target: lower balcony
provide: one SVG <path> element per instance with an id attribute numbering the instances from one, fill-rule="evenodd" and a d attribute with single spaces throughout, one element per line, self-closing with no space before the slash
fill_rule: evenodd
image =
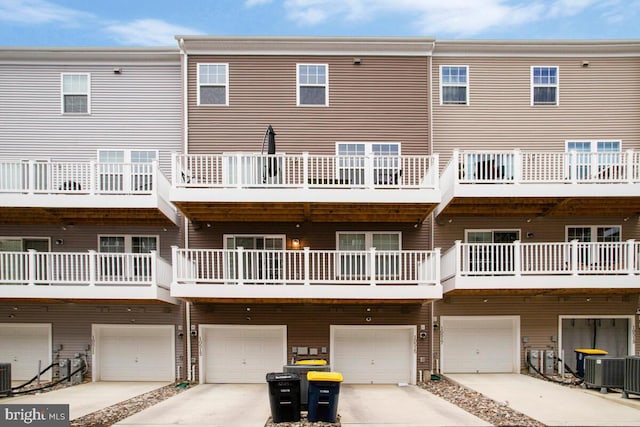
<path id="1" fill-rule="evenodd" d="M 534 243 L 523 243 L 519 241 L 501 244 L 465 243 L 456 240 L 456 244 L 442 255 L 442 281 L 444 294 L 472 294 L 477 292 L 538 294 L 543 293 L 557 294 L 583 292 L 588 293 L 637 293 L 640 289 L 640 244 L 632 239 L 625 242 L 612 242 L 590 243 L 576 241 L 566 242 Z"/>
<path id="2" fill-rule="evenodd" d="M 442 289 L 439 280 L 440 251 L 355 251 L 311 250 L 307 248 L 300 250 L 194 249 L 181 249 L 173 247 L 173 267 L 174 277 L 171 289 L 171 296 L 192 301 L 225 301 L 306 302 L 347 303 L 371 301 L 397 303 L 427 301 L 442 298 Z"/>
<path id="3" fill-rule="evenodd" d="M 170 296 L 170 283 L 172 275 L 171 265 L 154 252 L 143 254 L 121 253 L 100 253 L 93 251 L 79 253 L 49 252 L 39 252 L 31 250 L 25 252 L 0 252 L 0 299 L 22 300 L 51 299 L 70 301 L 98 301 L 102 300 L 135 301 L 145 301 L 178 304 L 177 300 Z"/>

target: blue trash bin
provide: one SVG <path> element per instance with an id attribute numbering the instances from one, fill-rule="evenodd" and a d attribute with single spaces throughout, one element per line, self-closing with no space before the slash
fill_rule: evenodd
<path id="1" fill-rule="evenodd" d="M 606 351 L 598 349 L 575 349 L 576 357 L 576 373 L 579 378 L 584 378 L 585 374 L 584 365 L 585 367 L 585 357 L 589 355 L 605 355 L 609 354 Z"/>
<path id="2" fill-rule="evenodd" d="M 321 372 L 311 371 L 307 373 L 308 385 L 308 422 L 314 422 L 321 421 L 326 422 L 335 423 L 337 419 L 337 412 L 340 389 L 340 384 L 343 380 L 342 374 L 338 372 Z"/>

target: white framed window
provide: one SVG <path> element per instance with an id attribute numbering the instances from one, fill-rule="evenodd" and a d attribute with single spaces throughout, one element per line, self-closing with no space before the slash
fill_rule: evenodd
<path id="1" fill-rule="evenodd" d="M 198 88 L 197 99 L 197 105 L 229 106 L 229 65 L 225 63 L 219 63 L 209 64 L 199 63 L 197 66 L 197 84 Z"/>
<path id="2" fill-rule="evenodd" d="M 159 236 L 147 235 L 98 235 L 98 251 L 100 254 L 98 265 L 98 278 L 103 281 L 106 280 L 116 281 L 134 278 L 138 280 L 149 280 L 152 276 L 152 261 L 150 257 L 146 256 L 135 256 L 135 255 L 148 254 L 153 251 L 157 251 L 159 243 Z M 135 254 L 132 256 L 124 254 Z"/>
<path id="3" fill-rule="evenodd" d="M 531 105 L 559 105 L 559 66 L 531 66 Z"/>
<path id="4" fill-rule="evenodd" d="M 327 64 L 297 64 L 297 106 L 329 106 L 329 68 Z"/>
<path id="5" fill-rule="evenodd" d="M 125 191 L 142 192 L 151 191 L 153 188 L 153 161 L 158 159 L 158 150 L 143 150 L 127 149 L 125 150 L 98 150 L 97 154 L 98 160 L 99 179 L 98 183 L 100 191 L 105 192 L 121 192 Z"/>
<path id="6" fill-rule="evenodd" d="M 625 166 L 622 157 L 622 145 L 620 140 L 569 140 L 565 142 L 565 148 L 567 153 L 575 152 L 575 171 L 577 179 L 622 179 Z M 571 162 L 573 158 L 572 156 L 568 165 L 569 170 L 567 174 L 572 178 L 571 173 L 573 166 Z"/>
<path id="7" fill-rule="evenodd" d="M 385 254 L 380 254 L 376 260 L 376 274 L 388 277 L 393 274 L 398 274 L 399 270 L 399 254 L 389 254 L 389 252 L 399 252 L 402 246 L 401 237 L 401 232 L 392 232 L 374 231 L 368 232 L 356 231 L 354 232 L 342 231 L 336 233 L 336 246 L 338 251 L 337 270 L 337 274 L 342 277 L 351 278 L 357 278 L 369 275 L 368 250 L 373 247 L 378 252 L 387 253 Z"/>
<path id="8" fill-rule="evenodd" d="M 242 247 L 244 250 L 241 264 L 237 253 L 231 253 L 226 256 L 225 267 L 225 277 L 232 279 L 237 279 L 240 275 L 240 265 L 242 265 L 242 274 L 243 280 L 260 284 L 261 283 L 278 281 L 284 279 L 285 264 L 286 260 L 285 255 L 286 235 L 228 235 L 224 234 L 224 245 L 225 249 L 235 249 Z"/>
<path id="9" fill-rule="evenodd" d="M 337 179 L 346 184 L 355 185 L 395 186 L 401 184 L 402 179 L 401 152 L 401 144 L 396 142 L 375 142 L 336 142 L 337 164 Z"/>
<path id="10" fill-rule="evenodd" d="M 580 268 L 613 268 L 618 265 L 618 262 L 624 259 L 625 249 L 622 244 L 621 226 L 617 225 L 568 225 L 566 228 L 566 242 L 578 241 L 577 256 L 577 263 Z"/>
<path id="11" fill-rule="evenodd" d="M 499 274 L 513 271 L 515 262 L 515 249 L 512 243 L 520 239 L 520 229 L 470 229 L 465 231 L 465 241 L 472 244 L 465 247 L 463 254 L 463 262 L 467 267 L 470 272 Z"/>
<path id="12" fill-rule="evenodd" d="M 91 77 L 89 73 L 61 73 L 61 110 L 63 114 L 91 114 L 90 101 L 90 97 Z"/>
<path id="13" fill-rule="evenodd" d="M 465 65 L 461 66 L 445 65 L 440 65 L 440 104 L 443 105 L 449 104 L 464 105 L 469 105 L 469 93 L 468 70 L 469 67 Z"/>

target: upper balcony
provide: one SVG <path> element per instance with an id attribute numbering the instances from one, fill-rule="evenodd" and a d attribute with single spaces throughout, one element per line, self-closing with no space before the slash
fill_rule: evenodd
<path id="1" fill-rule="evenodd" d="M 243 301 L 266 300 L 272 302 L 307 302 L 346 303 L 356 301 L 370 301 L 396 303 L 425 301 L 442 298 L 442 289 L 439 279 L 440 251 L 378 251 L 373 248 L 368 251 L 311 250 L 307 248 L 300 250 L 196 249 L 181 249 L 173 247 L 173 268 L 174 276 L 171 288 L 171 296 L 194 301 Z"/>
<path id="2" fill-rule="evenodd" d="M 452 159 L 443 172 L 441 178 L 443 200 L 436 210 L 436 215 L 487 215 L 554 216 L 580 216 L 589 215 L 625 217 L 640 213 L 640 151 L 590 153 L 574 152 L 529 152 L 525 151 L 491 152 L 463 151 L 454 150 Z"/>
<path id="3" fill-rule="evenodd" d="M 422 222 L 440 201 L 440 197 L 437 156 L 359 156 L 292 154 L 265 155 L 248 153 L 191 155 L 174 155 L 172 177 L 171 200 L 193 222 L 226 221 L 333 222 Z"/>
<path id="4" fill-rule="evenodd" d="M 0 252 L 0 299 L 25 300 L 52 299 L 70 301 L 128 300 L 137 301 L 150 301 L 177 304 L 178 300 L 170 296 L 170 284 L 172 276 L 172 266 L 154 251 L 146 254 L 122 253 L 99 253 L 95 251 L 81 252 L 40 252 L 31 250 L 24 252 Z"/>
<path id="5" fill-rule="evenodd" d="M 525 294 L 578 292 L 637 293 L 640 289 L 640 243 L 631 240 L 624 242 L 575 242 L 523 243 L 519 242 L 494 244 L 474 243 L 463 243 L 459 241 L 442 255 L 442 282 L 444 292 L 457 294 L 472 293 L 479 291 L 504 292 L 512 294 L 515 290 Z"/>
<path id="6" fill-rule="evenodd" d="M 165 225 L 178 224 L 177 210 L 169 201 L 170 183 L 160 171 L 156 162 L 146 163 L 112 163 L 2 160 L 0 164 L 0 222 L 7 224 L 76 224 L 99 225 Z"/>

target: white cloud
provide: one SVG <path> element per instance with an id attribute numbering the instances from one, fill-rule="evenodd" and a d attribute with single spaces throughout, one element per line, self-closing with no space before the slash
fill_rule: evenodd
<path id="1" fill-rule="evenodd" d="M 54 23 L 68 25 L 78 25 L 87 20 L 95 18 L 92 14 L 81 11 L 63 7 L 44 0 L 0 0 L 0 21 L 11 22 L 26 24 L 37 24 Z"/>
<path id="2" fill-rule="evenodd" d="M 367 21 L 374 19 L 383 19 L 387 16 L 398 15 L 408 16 L 413 30 L 426 35 L 437 36 L 444 34 L 458 36 L 473 36 L 487 31 L 526 24 L 532 24 L 543 20 L 576 15 L 598 4 L 595 0 L 477 0 L 305 0 L 284 0 L 287 17 L 301 25 L 316 25 L 333 20 Z"/>
<path id="3" fill-rule="evenodd" d="M 190 35 L 201 34 L 201 32 L 191 28 L 171 24 L 161 20 L 153 19 L 140 19 L 129 22 L 121 23 L 117 23 L 106 26 L 106 31 L 112 35 L 119 43 L 127 45 L 146 46 L 172 46 L 176 43 L 174 37 L 179 34 Z"/>

